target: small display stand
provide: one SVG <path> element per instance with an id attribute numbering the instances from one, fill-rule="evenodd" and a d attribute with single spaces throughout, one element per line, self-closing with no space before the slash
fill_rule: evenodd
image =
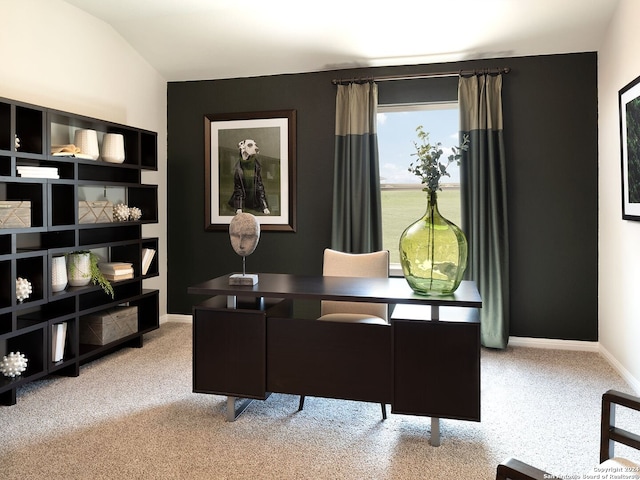
<path id="1" fill-rule="evenodd" d="M 246 274 L 246 257 L 243 256 L 243 274 L 234 274 L 230 275 L 229 280 L 229 285 L 239 285 L 252 286 L 258 283 L 258 274 Z"/>

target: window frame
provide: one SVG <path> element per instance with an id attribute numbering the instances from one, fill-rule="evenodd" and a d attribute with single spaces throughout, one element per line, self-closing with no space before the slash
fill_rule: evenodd
<path id="1" fill-rule="evenodd" d="M 382 104 L 377 104 L 377 114 L 411 112 L 435 110 L 444 110 L 459 109 L 459 102 L 457 98 L 456 100 L 448 100 L 428 102 L 410 102 L 404 103 Z M 403 272 L 400 263 L 390 263 L 389 268 L 389 275 L 393 277 L 403 277 Z M 379 188 L 381 189 L 382 183 L 380 183 Z M 427 132 L 429 127 L 425 126 Z"/>

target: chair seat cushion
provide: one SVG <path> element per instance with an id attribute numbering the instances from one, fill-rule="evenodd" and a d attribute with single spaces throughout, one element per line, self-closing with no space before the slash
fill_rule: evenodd
<path id="1" fill-rule="evenodd" d="M 607 460 L 594 468 L 590 473 L 593 474 L 614 473 L 632 475 L 637 475 L 640 479 L 640 464 L 634 462 L 624 458 L 619 457 L 615 457 Z M 629 478 L 637 478 L 635 477 L 626 477 Z"/>
<path id="2" fill-rule="evenodd" d="M 376 324 L 383 325 L 389 325 L 384 319 L 374 316 L 365 314 L 347 313 L 334 313 L 324 315 L 318 318 L 318 320 L 335 322 L 356 323 Z"/>

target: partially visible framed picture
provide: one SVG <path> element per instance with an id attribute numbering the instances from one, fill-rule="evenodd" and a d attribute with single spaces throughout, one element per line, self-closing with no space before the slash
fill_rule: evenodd
<path id="1" fill-rule="evenodd" d="M 620 127 L 622 170 L 622 219 L 640 221 L 640 76 L 619 91 Z"/>
<path id="2" fill-rule="evenodd" d="M 261 230 L 296 231 L 296 110 L 277 111 L 218 114 L 207 114 L 204 119 L 205 127 L 205 230 L 226 230 L 237 211 L 252 213 L 259 221 Z"/>

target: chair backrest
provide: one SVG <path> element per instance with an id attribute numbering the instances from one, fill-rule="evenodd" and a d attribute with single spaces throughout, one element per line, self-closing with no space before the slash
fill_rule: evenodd
<path id="1" fill-rule="evenodd" d="M 370 253 L 358 254 L 345 253 L 327 248 L 324 252 L 323 263 L 323 276 L 375 277 L 385 278 L 389 277 L 389 252 L 385 250 Z M 388 321 L 388 304 L 356 302 L 332 301 L 321 301 L 321 315 L 340 313 L 351 313 L 364 314 L 376 316 Z"/>

